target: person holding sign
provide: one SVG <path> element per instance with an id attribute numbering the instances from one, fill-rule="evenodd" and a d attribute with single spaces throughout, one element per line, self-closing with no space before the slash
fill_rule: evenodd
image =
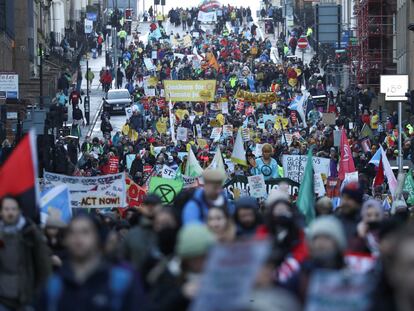
<path id="1" fill-rule="evenodd" d="M 253 175 L 257 175 L 261 174 L 263 175 L 265 180 L 266 180 L 279 177 L 278 169 L 278 165 L 275 159 L 272 158 L 273 151 L 273 147 L 269 144 L 267 143 L 263 145 L 262 150 L 262 157 L 256 159 L 255 164 L 251 170 L 251 174 Z"/>

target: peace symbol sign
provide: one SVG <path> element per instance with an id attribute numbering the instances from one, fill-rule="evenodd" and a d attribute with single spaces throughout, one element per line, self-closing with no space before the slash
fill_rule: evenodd
<path id="1" fill-rule="evenodd" d="M 261 168 L 261 173 L 266 177 L 271 176 L 272 172 L 272 168 L 271 167 L 267 165 L 263 165 Z"/>
<path id="2" fill-rule="evenodd" d="M 176 192 L 173 187 L 167 184 L 163 184 L 158 186 L 154 189 L 154 193 L 159 196 L 162 202 L 162 203 L 167 204 L 172 203 L 176 196 Z"/>

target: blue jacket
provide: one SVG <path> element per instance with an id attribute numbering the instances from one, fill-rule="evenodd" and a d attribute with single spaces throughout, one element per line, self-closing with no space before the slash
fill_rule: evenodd
<path id="1" fill-rule="evenodd" d="M 192 198 L 186 203 L 183 209 L 182 216 L 182 222 L 184 226 L 191 223 L 205 223 L 207 219 L 207 216 L 209 208 L 204 195 L 204 189 L 199 188 L 195 191 Z M 231 216 L 234 212 L 234 207 L 228 199 L 227 193 L 224 190 L 222 194 L 223 194 L 225 198 L 227 206 L 227 210 Z"/>

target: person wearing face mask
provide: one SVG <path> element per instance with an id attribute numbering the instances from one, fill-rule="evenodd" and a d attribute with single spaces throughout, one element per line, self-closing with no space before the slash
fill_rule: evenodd
<path id="1" fill-rule="evenodd" d="M 321 216 L 314 220 L 310 225 L 307 232 L 307 243 L 309 250 L 309 258 L 301 264 L 298 271 L 284 284 L 286 288 L 292 291 L 292 293 L 296 294 L 301 301 L 305 303 L 305 298 L 307 294 L 308 285 L 313 272 L 319 269 L 330 270 L 339 270 L 345 268 L 344 253 L 347 247 L 347 241 L 343 226 L 337 218 L 329 215 L 330 216 Z"/>
<path id="2" fill-rule="evenodd" d="M 266 230 L 273 241 L 273 248 L 278 254 L 278 259 L 279 267 L 275 273 L 277 282 L 283 283 L 296 271 L 299 266 L 308 256 L 308 250 L 305 241 L 305 236 L 303 230 L 298 226 L 297 219 L 294 214 L 289 195 L 281 190 L 272 190 L 268 197 L 265 206 L 267 210 L 267 214 L 265 217 Z M 258 229 L 258 235 L 262 234 L 263 229 Z"/>
<path id="3" fill-rule="evenodd" d="M 357 225 L 358 236 L 363 239 L 371 254 L 375 256 L 379 256 L 379 236 L 378 236 L 381 223 L 384 217 L 384 213 L 381 204 L 378 200 L 371 199 L 364 202 L 361 212 L 362 221 Z"/>
<path id="4" fill-rule="evenodd" d="M 180 265 L 174 267 L 171 265 L 168 270 L 169 276 L 152 289 L 158 292 L 158 296 L 151 296 L 155 293 L 150 293 L 150 300 L 146 311 L 184 311 L 188 309 L 192 301 L 197 294 L 200 287 L 201 278 L 209 250 L 213 247 L 216 242 L 213 235 L 204 224 L 195 223 L 184 226 L 178 233 L 177 242 L 175 249 L 175 256 L 180 259 Z"/>
<path id="5" fill-rule="evenodd" d="M 154 216 L 157 210 L 162 209 L 162 203 L 159 197 L 155 195 L 148 195 L 144 200 L 142 205 L 139 210 L 140 214 L 139 223 L 131 229 L 125 237 L 123 244 L 122 242 L 121 250 L 122 258 L 131 262 L 134 268 L 143 275 L 145 275 L 145 265 L 150 257 L 151 255 L 151 251 L 156 248 L 156 234 L 153 229 Z"/>

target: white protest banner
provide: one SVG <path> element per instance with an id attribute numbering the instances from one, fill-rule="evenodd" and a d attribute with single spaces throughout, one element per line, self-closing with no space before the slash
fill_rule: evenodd
<path id="1" fill-rule="evenodd" d="M 320 173 L 315 173 L 314 176 L 314 192 L 320 197 L 324 196 L 326 193 L 326 192 L 322 177 Z"/>
<path id="2" fill-rule="evenodd" d="M 184 184 L 184 188 L 190 188 L 199 186 L 199 178 L 197 177 L 193 177 L 182 175 L 182 177 Z"/>
<path id="3" fill-rule="evenodd" d="M 150 97 L 154 97 L 156 96 L 155 89 L 156 88 L 144 88 L 144 92 L 146 96 Z"/>
<path id="4" fill-rule="evenodd" d="M 307 161 L 307 156 L 301 155 L 283 155 L 282 159 L 282 163 L 284 171 L 284 176 L 301 184 L 303 177 Z M 318 173 L 322 174 L 326 177 L 330 176 L 329 175 L 330 163 L 330 159 L 326 158 L 317 157 L 313 157 L 313 164 L 314 174 Z"/>
<path id="5" fill-rule="evenodd" d="M 240 242 L 229 244 L 218 244 L 211 250 L 201 281 L 200 290 L 189 310 L 192 311 L 224 311 L 247 310 L 250 303 L 250 296 L 258 271 L 269 254 L 270 248 L 269 242 L 265 240 L 256 241 Z"/>
<path id="6" fill-rule="evenodd" d="M 223 125 L 223 135 L 226 137 L 232 137 L 233 133 L 233 125 Z"/>
<path id="7" fill-rule="evenodd" d="M 222 102 L 221 105 L 222 113 L 225 114 L 229 114 L 228 103 L 229 102 Z"/>
<path id="8" fill-rule="evenodd" d="M 210 139 L 214 139 L 212 140 L 215 141 L 215 142 L 219 140 L 221 136 L 222 130 L 224 130 L 220 127 L 216 127 L 214 128 L 213 128 L 211 132 Z"/>
<path id="9" fill-rule="evenodd" d="M 89 34 L 93 32 L 93 21 L 91 20 L 85 19 L 84 22 L 84 32 L 85 34 Z"/>
<path id="10" fill-rule="evenodd" d="M 334 270 L 323 270 L 321 269 L 312 274 L 309 284 L 307 303 L 304 309 L 306 311 L 364 311 L 369 310 L 372 302 L 371 296 L 374 289 L 374 274 L 370 273 L 351 273 L 348 269 Z"/>
<path id="11" fill-rule="evenodd" d="M 186 141 L 187 141 L 187 135 L 188 129 L 184 127 L 178 127 L 177 130 L 177 140 Z"/>
<path id="12" fill-rule="evenodd" d="M 198 21 L 200 21 L 202 23 L 209 23 L 216 22 L 217 20 L 216 12 L 215 11 L 209 12 L 204 12 L 200 10 L 198 14 Z"/>
<path id="13" fill-rule="evenodd" d="M 150 71 L 155 70 L 155 67 L 151 59 L 149 58 L 144 58 L 144 63 L 147 69 L 148 70 Z"/>
<path id="14" fill-rule="evenodd" d="M 125 174 L 123 173 L 106 175 L 94 177 L 83 177 L 69 176 L 51 173 L 44 171 L 44 187 L 47 189 L 63 184 L 67 185 L 69 189 L 71 197 L 71 208 L 103 208 L 126 207 L 126 189 Z"/>
<path id="15" fill-rule="evenodd" d="M 264 177 L 261 173 L 260 175 L 248 176 L 248 181 L 250 189 L 250 194 L 252 197 L 259 198 L 266 198 L 267 196 L 266 186 L 265 182 Z"/>
<path id="16" fill-rule="evenodd" d="M 230 173 L 234 173 L 235 166 L 231 159 L 226 158 L 225 160 L 224 158 L 224 162 L 227 167 L 228 172 Z"/>
<path id="17" fill-rule="evenodd" d="M 176 171 L 168 166 L 166 165 L 164 165 L 162 169 L 162 177 L 168 179 L 174 179 L 176 175 Z"/>
<path id="18" fill-rule="evenodd" d="M 197 137 L 201 139 L 202 137 L 202 131 L 201 126 L 200 124 L 196 124 Z"/>

